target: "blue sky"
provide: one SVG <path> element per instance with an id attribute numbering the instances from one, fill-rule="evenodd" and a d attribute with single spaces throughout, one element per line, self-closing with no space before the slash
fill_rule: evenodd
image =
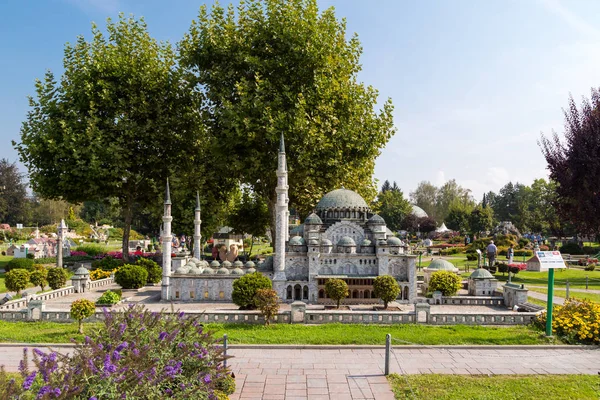
<path id="1" fill-rule="evenodd" d="M 364 48 L 360 80 L 378 89 L 382 99 L 391 97 L 395 107 L 394 118 L 397 132 L 377 160 L 375 178 L 395 180 L 407 195 L 423 179 L 439 185 L 451 178 L 471 189 L 478 200 L 485 190 L 497 190 L 510 180 L 529 184 L 536 178 L 546 176 L 545 163 L 537 143 L 541 132 L 562 131 L 563 121 L 562 108 L 566 106 L 570 92 L 579 103 L 582 96 L 589 96 L 591 87 L 600 87 L 600 2 L 588 0 L 447 0 L 443 1 L 365 0 L 320 0 L 321 9 L 334 5 L 338 17 L 346 17 L 349 32 L 357 32 Z M 106 18 L 122 12 L 145 17 L 152 35 L 161 40 L 178 41 L 189 27 L 202 1 L 173 0 L 169 2 L 150 0 L 5 0 L 0 4 L 0 157 L 16 161 L 17 155 L 10 142 L 19 139 L 19 129 L 28 109 L 27 96 L 34 93 L 34 79 L 42 77 L 46 69 L 61 73 L 64 42 L 73 42 L 80 33 L 89 38 L 92 20 L 102 26 Z"/>

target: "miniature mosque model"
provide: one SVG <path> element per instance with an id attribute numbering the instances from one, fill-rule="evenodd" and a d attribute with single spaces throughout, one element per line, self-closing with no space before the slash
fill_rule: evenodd
<path id="1" fill-rule="evenodd" d="M 400 239 L 391 235 L 383 218 L 372 213 L 366 202 L 359 194 L 343 188 L 332 191 L 323 196 L 305 222 L 291 232 L 296 235 L 290 237 L 289 223 L 287 166 L 283 134 L 278 155 L 275 254 L 257 265 L 251 261 L 246 262 L 226 260 L 222 262 L 215 260 L 209 263 L 201 259 L 201 213 L 198 193 L 194 224 L 194 257 L 172 257 L 171 204 L 168 181 L 165 195 L 162 238 L 163 266 L 161 298 L 165 301 L 232 301 L 233 281 L 243 275 L 258 271 L 271 279 L 275 290 L 283 301 L 290 302 L 299 300 L 309 303 L 329 304 L 334 302 L 325 294 L 325 284 L 328 279 L 337 278 L 344 280 L 349 286 L 349 296 L 344 302 L 348 304 L 378 303 L 373 290 L 373 279 L 382 275 L 390 275 L 394 277 L 402 289 L 396 301 L 403 303 L 413 303 L 417 295 L 416 256 L 405 253 L 404 245 Z"/>

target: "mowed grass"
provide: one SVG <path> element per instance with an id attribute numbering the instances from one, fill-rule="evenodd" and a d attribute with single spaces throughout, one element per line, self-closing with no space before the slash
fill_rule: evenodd
<path id="1" fill-rule="evenodd" d="M 588 375 L 506 375 L 484 376 L 440 375 L 402 375 L 392 374 L 388 378 L 396 399 L 410 399 L 463 400 L 467 399 L 490 400 L 518 399 L 523 400 L 558 399 L 596 400 L 600 398 L 600 380 L 598 376 Z"/>
<path id="2" fill-rule="evenodd" d="M 586 271 L 579 269 L 570 268 L 568 269 L 557 269 L 554 274 L 555 284 L 555 288 L 566 288 L 566 280 L 569 280 L 570 286 L 572 288 L 586 289 L 586 275 L 588 278 L 589 289 L 600 289 L 600 269 L 593 271 Z M 548 272 L 521 271 L 510 279 L 515 283 L 523 283 L 526 285 L 543 286 L 547 286 L 548 280 Z M 500 281 L 506 281 L 508 276 L 502 276 L 502 274 L 496 274 L 496 278 Z"/>
<path id="3" fill-rule="evenodd" d="M 568 295 L 572 298 L 581 299 L 586 299 L 590 300 L 594 302 L 600 303 L 600 294 L 596 293 L 590 293 L 575 291 L 570 291 Z M 566 298 L 566 290 L 560 289 L 554 289 L 554 296 Z M 549 290 L 542 288 L 531 288 L 530 286 L 529 290 L 541 293 L 547 294 Z"/>
<path id="4" fill-rule="evenodd" d="M 410 324 L 386 325 L 335 324 L 313 325 L 273 324 L 269 326 L 242 324 L 209 324 L 204 326 L 220 338 L 226 333 L 231 344 L 296 344 L 319 345 L 384 345 L 387 332 L 392 335 L 394 345 L 414 344 L 437 345 L 458 345 L 462 344 L 485 345 L 509 345 L 524 344 L 531 345 L 553 343 L 548 341 L 540 331 L 528 326 L 492 327 L 456 325 L 452 326 L 433 326 Z M 0 342 L 55 343 L 69 343 L 73 339 L 80 342 L 84 336 L 77 334 L 77 323 L 37 322 L 16 322 L 0 321 Z M 101 324 L 86 323 L 84 328 L 87 332 L 99 328 Z"/>

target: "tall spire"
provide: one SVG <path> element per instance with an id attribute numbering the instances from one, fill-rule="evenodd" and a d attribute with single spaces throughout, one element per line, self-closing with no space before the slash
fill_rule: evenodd
<path id="1" fill-rule="evenodd" d="M 199 196 L 199 191 L 197 191 L 196 206 L 196 211 L 200 211 L 201 209 L 200 201 Z"/>
<path id="2" fill-rule="evenodd" d="M 170 196 L 169 181 L 167 177 L 166 184 L 165 200 L 164 204 L 172 204 L 171 201 Z"/>
<path id="3" fill-rule="evenodd" d="M 280 147 L 279 152 L 281 153 L 285 153 L 285 148 L 284 137 L 283 133 L 281 133 L 280 142 Z"/>

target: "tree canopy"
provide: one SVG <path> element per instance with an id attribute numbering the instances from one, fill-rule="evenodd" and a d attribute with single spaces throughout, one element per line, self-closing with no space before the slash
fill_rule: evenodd
<path id="1" fill-rule="evenodd" d="M 565 219 L 570 221 L 580 233 L 599 235 L 600 229 L 600 91 L 592 88 L 591 99 L 584 99 L 579 109 L 571 96 L 569 100 L 568 109 L 564 110 L 565 123 L 564 132 L 564 140 L 555 132 L 549 137 L 542 135 L 540 143 L 543 154 L 547 161 L 551 179 L 557 183 L 556 190 L 557 196 L 554 203 L 560 215 Z"/>
<path id="2" fill-rule="evenodd" d="M 27 216 L 27 197 L 26 186 L 22 179 L 22 175 L 19 171 L 16 163 L 11 163 L 6 159 L 0 159 L 0 223 L 6 223 L 13 225 L 20 223 L 24 223 Z"/>
<path id="3" fill-rule="evenodd" d="M 432 218 L 440 225 L 445 221 L 449 214 L 451 205 L 458 202 L 463 208 L 471 208 L 476 205 L 471 195 L 471 191 L 458 185 L 454 178 L 445 183 L 439 188 L 427 181 L 420 182 L 415 191 L 410 193 L 410 198 L 413 203 L 421 208 Z"/>
<path id="4" fill-rule="evenodd" d="M 378 195 L 376 200 L 373 205 L 373 210 L 377 212 L 386 222 L 388 228 L 393 231 L 397 231 L 401 229 L 403 219 L 412 212 L 412 208 L 408 200 L 404 198 L 403 192 L 399 188 L 394 181 L 393 187 L 387 180 L 383 184 L 382 189 Z"/>
<path id="5" fill-rule="evenodd" d="M 226 9 L 217 4 L 209 12 L 204 5 L 181 43 L 181 63 L 190 73 L 189 79 L 205 97 L 201 108 L 208 125 L 210 148 L 228 168 L 228 174 L 237 177 L 267 203 L 273 220 L 276 179 L 275 169 L 281 133 L 285 138 L 289 176 L 290 202 L 302 215 L 306 215 L 326 192 L 343 185 L 358 192 L 369 202 L 375 197 L 376 189 L 372 176 L 376 157 L 394 133 L 391 100 L 386 100 L 377 111 L 378 91 L 357 81 L 362 50 L 356 34 L 347 39 L 346 21 L 337 19 L 332 8 L 319 12 L 316 0 L 252 0 L 241 4 L 236 9 L 231 5 Z"/>
<path id="6" fill-rule="evenodd" d="M 124 224 L 123 251 L 127 258 L 129 232 L 135 208 L 155 204 L 160 197 L 167 177 L 179 170 L 198 168 L 197 162 L 202 156 L 200 135 L 203 131 L 199 125 L 197 93 L 187 86 L 181 70 L 176 66 L 176 54 L 169 43 L 159 43 L 149 35 L 144 19 L 125 18 L 121 15 L 116 23 L 108 19 L 105 36 L 97 26 L 92 26 L 92 41 L 87 41 L 81 35 L 74 44 L 65 44 L 64 71 L 60 81 L 56 81 L 53 73 L 48 71 L 44 79 L 36 81 L 36 98 L 30 98 L 30 110 L 21 130 L 21 143 L 14 143 L 22 161 L 28 168 L 33 190 L 45 198 L 66 200 L 72 202 L 117 198 L 123 214 Z"/>

